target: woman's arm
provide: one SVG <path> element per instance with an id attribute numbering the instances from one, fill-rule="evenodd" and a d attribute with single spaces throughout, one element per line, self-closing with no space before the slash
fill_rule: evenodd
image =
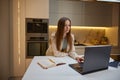
<path id="1" fill-rule="evenodd" d="M 72 38 L 72 48 L 70 52 L 69 51 L 69 56 L 75 59 L 76 59 L 77 56 L 78 58 L 78 55 L 75 50 L 74 41 L 74 36 L 75 35 L 71 34 Z"/>
<path id="2" fill-rule="evenodd" d="M 69 51 L 69 56 L 71 56 L 71 57 L 79 62 L 83 62 L 84 60 L 84 58 L 82 57 L 78 57 L 80 56 L 76 53 L 74 43 L 74 35 L 72 33 L 72 41 L 73 39 L 72 44 L 72 49 L 70 53 Z"/>

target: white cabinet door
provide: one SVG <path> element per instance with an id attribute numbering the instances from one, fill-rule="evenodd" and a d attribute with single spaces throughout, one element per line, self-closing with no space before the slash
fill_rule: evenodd
<path id="1" fill-rule="evenodd" d="M 113 25 L 112 24 L 112 12 L 113 4 L 104 3 L 98 2 L 88 2 L 77 1 L 71 0 L 73 1 L 67 0 L 50 0 L 50 25 L 56 25 L 57 22 L 59 18 L 64 17 L 62 16 L 69 17 L 71 19 L 73 27 L 74 26 L 101 26 L 99 27 L 103 26 L 104 27 Z"/>
<path id="2" fill-rule="evenodd" d="M 25 5 L 26 5 L 25 10 L 26 14 L 25 12 L 27 18 L 49 18 L 49 0 L 26 0 Z"/>

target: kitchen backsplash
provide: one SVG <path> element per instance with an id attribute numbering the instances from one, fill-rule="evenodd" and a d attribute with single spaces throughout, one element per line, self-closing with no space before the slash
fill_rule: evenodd
<path id="1" fill-rule="evenodd" d="M 74 35 L 75 39 L 77 42 L 77 43 L 81 43 L 80 44 L 82 43 L 91 44 L 108 44 L 108 40 L 106 36 L 105 38 L 105 29 L 101 29 L 91 28 L 75 28 L 73 26 L 71 30 Z M 51 33 L 56 31 L 56 28 L 55 27 L 51 27 L 50 25 L 49 30 L 49 37 Z"/>

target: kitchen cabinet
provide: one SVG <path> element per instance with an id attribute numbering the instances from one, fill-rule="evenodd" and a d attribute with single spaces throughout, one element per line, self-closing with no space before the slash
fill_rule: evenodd
<path id="1" fill-rule="evenodd" d="M 25 14 L 27 15 L 24 15 L 28 18 L 49 18 L 49 0 L 25 0 Z"/>
<path id="2" fill-rule="evenodd" d="M 72 25 L 75 26 L 102 26 L 106 27 L 107 26 L 111 26 L 112 24 L 112 8 L 113 4 L 112 3 L 96 2 L 90 2 L 84 1 L 86 2 L 82 1 L 66 0 L 67 1 L 63 0 L 50 0 L 49 5 L 50 6 L 49 13 L 50 22 L 48 23 L 51 25 L 56 25 L 58 20 L 60 20 L 58 19 L 64 16 L 69 17 L 72 21 Z"/>

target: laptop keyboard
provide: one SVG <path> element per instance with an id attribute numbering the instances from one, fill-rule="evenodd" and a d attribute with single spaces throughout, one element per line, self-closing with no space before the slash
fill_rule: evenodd
<path id="1" fill-rule="evenodd" d="M 77 72 L 81 73 L 83 70 L 83 66 L 82 68 L 83 64 L 84 63 L 77 63 L 75 64 L 70 64 L 69 66 L 76 70 Z"/>

